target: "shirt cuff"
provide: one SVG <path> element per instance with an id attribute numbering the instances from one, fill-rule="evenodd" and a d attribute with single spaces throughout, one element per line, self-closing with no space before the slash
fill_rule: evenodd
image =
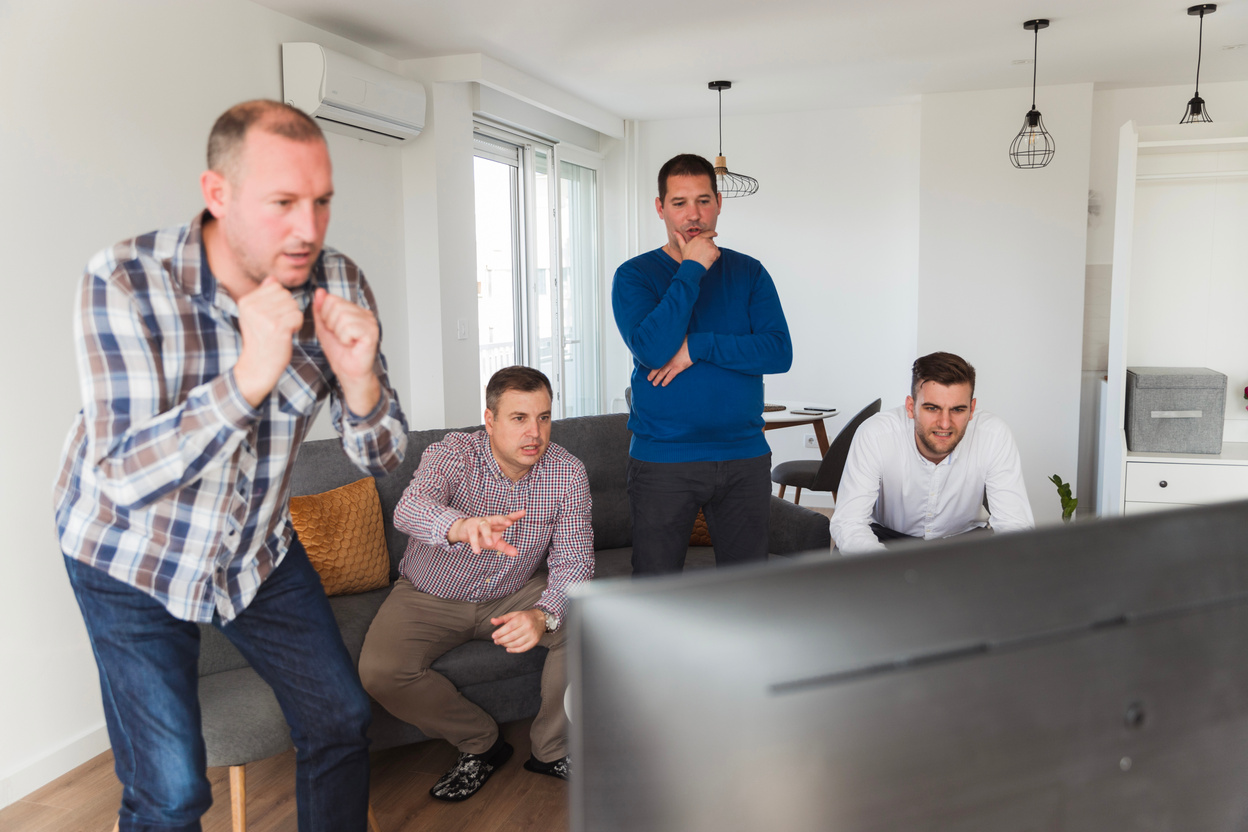
<path id="1" fill-rule="evenodd" d="M 233 367 L 229 370 L 216 378 L 210 385 L 211 397 L 223 421 L 240 429 L 245 429 L 259 416 L 259 410 L 251 405 L 242 394 L 235 377 Z"/>
<path id="2" fill-rule="evenodd" d="M 342 401 L 342 411 L 345 417 L 345 422 L 353 428 L 360 429 L 366 429 L 379 426 L 390 410 L 390 399 L 389 392 L 384 384 L 381 384 L 379 398 L 373 409 L 367 415 L 361 416 L 354 413 L 347 404 L 344 397 Z"/>
<path id="3" fill-rule="evenodd" d="M 681 262 L 675 275 L 675 279 L 682 279 L 697 284 L 706 274 L 708 270 L 698 262 L 694 260 L 686 259 Z"/>
<path id="4" fill-rule="evenodd" d="M 447 535 L 452 525 L 459 520 L 467 517 L 468 515 L 458 510 L 447 507 L 435 513 L 431 521 L 432 533 L 432 540 L 424 541 L 430 544 L 448 548 L 455 545 L 448 540 Z"/>
<path id="5" fill-rule="evenodd" d="M 547 612 L 556 618 L 560 627 L 562 627 L 564 615 L 564 608 L 566 600 L 562 592 L 552 590 L 548 587 L 543 593 L 538 601 L 535 605 L 535 608 Z"/>
<path id="6" fill-rule="evenodd" d="M 690 358 L 696 361 L 705 361 L 711 352 L 714 337 L 713 333 L 705 332 L 695 332 L 688 334 L 687 338 L 688 342 L 687 347 Z"/>

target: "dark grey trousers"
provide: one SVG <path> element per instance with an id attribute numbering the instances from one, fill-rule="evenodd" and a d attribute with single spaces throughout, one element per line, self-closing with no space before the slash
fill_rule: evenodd
<path id="1" fill-rule="evenodd" d="M 924 538 L 908 535 L 884 526 L 878 523 L 872 522 L 870 526 L 878 541 L 887 547 L 900 541 L 912 541 L 927 542 Z M 988 527 L 980 527 L 963 533 L 957 537 L 962 538 L 975 533 L 992 533 L 992 529 Z M 946 540 L 951 538 L 941 538 Z"/>
<path id="2" fill-rule="evenodd" d="M 654 463 L 629 458 L 628 487 L 633 525 L 633 576 L 679 573 L 683 570 L 690 537 L 699 507 L 704 511 L 718 566 L 767 560 L 767 551 L 771 488 L 771 457 L 770 453 L 754 458 L 713 462 Z"/>

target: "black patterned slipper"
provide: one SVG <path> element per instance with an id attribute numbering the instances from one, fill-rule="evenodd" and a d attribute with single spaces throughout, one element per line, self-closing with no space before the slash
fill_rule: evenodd
<path id="1" fill-rule="evenodd" d="M 500 737 L 493 747 L 488 751 L 479 755 L 460 753 L 456 766 L 443 775 L 430 790 L 430 795 L 437 799 L 454 802 L 465 800 L 477 792 L 489 778 L 493 772 L 510 758 L 514 749 Z"/>
<path id="2" fill-rule="evenodd" d="M 526 770 L 555 777 L 565 781 L 569 779 L 570 769 L 570 759 L 568 755 L 549 763 L 542 762 L 532 755 L 523 765 Z"/>

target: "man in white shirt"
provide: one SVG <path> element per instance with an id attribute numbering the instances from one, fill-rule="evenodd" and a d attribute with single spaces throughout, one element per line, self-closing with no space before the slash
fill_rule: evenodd
<path id="1" fill-rule="evenodd" d="M 884 550 L 886 541 L 946 538 L 989 526 L 994 531 L 1011 531 L 1035 528 L 1023 480 L 1020 457 L 1007 424 L 989 412 L 975 413 L 975 369 L 956 354 L 937 352 L 915 360 L 912 370 L 912 390 L 904 406 L 876 414 L 862 424 L 854 438 L 845 467 L 830 528 L 834 543 L 844 555 Z M 990 515 L 987 524 L 979 517 L 985 494 Z"/>

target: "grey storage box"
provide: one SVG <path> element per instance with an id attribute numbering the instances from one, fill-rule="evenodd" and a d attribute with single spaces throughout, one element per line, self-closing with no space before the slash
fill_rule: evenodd
<path id="1" fill-rule="evenodd" d="M 1227 383 L 1227 378 L 1224 374 L 1205 368 L 1135 367 L 1127 369 L 1126 428 L 1128 450 L 1145 452 L 1221 454 Z"/>

